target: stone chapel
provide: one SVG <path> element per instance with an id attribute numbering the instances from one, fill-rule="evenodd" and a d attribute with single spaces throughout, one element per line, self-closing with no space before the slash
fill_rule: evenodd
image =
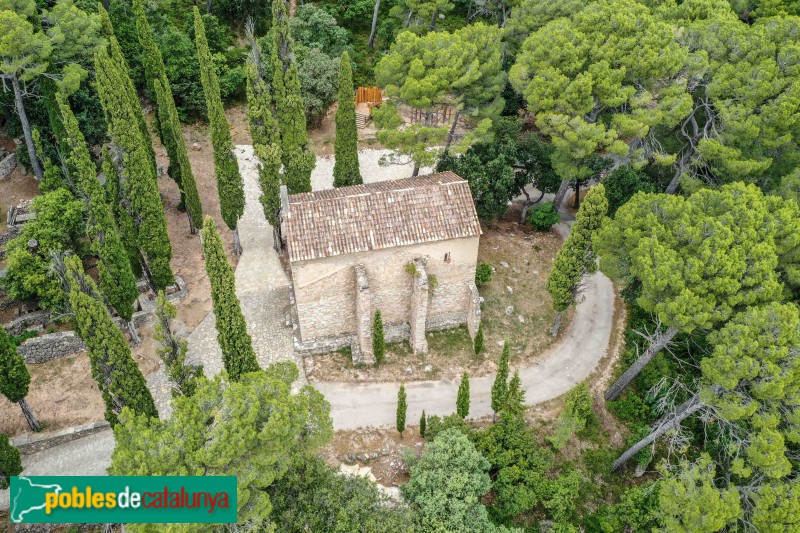
<path id="1" fill-rule="evenodd" d="M 299 352 L 318 353 L 351 346 L 355 363 L 373 363 L 372 327 L 375 311 L 380 310 L 388 343 L 408 340 L 415 353 L 427 353 L 426 332 L 466 325 L 473 339 L 480 322 L 480 300 L 475 283 L 475 273 L 481 230 L 468 183 L 451 171 L 424 176 L 290 195 L 283 188 L 281 198 L 281 232 L 287 252 L 288 273 L 292 281 L 291 314 L 296 346 Z"/>

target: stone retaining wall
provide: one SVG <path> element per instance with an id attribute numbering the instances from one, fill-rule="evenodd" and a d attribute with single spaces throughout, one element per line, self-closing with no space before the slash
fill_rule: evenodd
<path id="1" fill-rule="evenodd" d="M 14 153 L 10 153 L 3 156 L 0 160 L 0 181 L 6 178 L 12 173 L 15 168 L 17 163 L 16 156 Z"/>
<path id="2" fill-rule="evenodd" d="M 18 348 L 18 353 L 24 358 L 26 363 L 32 364 L 41 363 L 55 359 L 70 356 L 86 350 L 87 348 L 83 341 L 72 331 L 67 331 L 48 334 L 25 340 Z"/>
<path id="3" fill-rule="evenodd" d="M 103 431 L 111 427 L 107 421 L 98 421 L 50 432 L 42 433 L 27 433 L 11 439 L 11 443 L 24 455 L 32 454 L 96 433 Z"/>

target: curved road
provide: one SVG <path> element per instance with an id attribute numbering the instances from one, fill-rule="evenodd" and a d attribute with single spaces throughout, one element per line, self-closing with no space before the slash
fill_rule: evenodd
<path id="1" fill-rule="evenodd" d="M 609 343 L 613 321 L 614 295 L 612 284 L 607 277 L 597 273 L 584 280 L 583 301 L 577 305 L 575 315 L 562 339 L 533 365 L 519 370 L 523 387 L 526 391 L 526 403 L 530 405 L 546 401 L 560 396 L 582 381 L 593 371 L 604 354 Z M 399 383 L 375 383 L 367 384 L 324 382 L 311 383 L 331 402 L 331 414 L 335 429 L 351 429 L 364 426 L 394 426 Z M 448 415 L 454 412 L 459 381 L 422 381 L 406 383 L 408 407 L 407 420 L 414 425 L 424 409 L 428 415 Z M 491 391 L 494 375 L 470 379 L 470 417 L 479 417 L 491 414 Z"/>

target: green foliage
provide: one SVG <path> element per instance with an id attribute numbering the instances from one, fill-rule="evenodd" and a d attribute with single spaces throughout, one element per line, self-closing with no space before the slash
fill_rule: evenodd
<path id="1" fill-rule="evenodd" d="M 392 505 L 368 479 L 358 477 L 338 475 L 318 457 L 312 455 L 294 460 L 283 477 L 271 484 L 267 490 L 272 506 L 271 519 L 275 524 L 277 532 L 298 533 L 309 531 L 380 533 L 409 532 L 413 530 L 412 515 L 407 509 Z"/>
<path id="2" fill-rule="evenodd" d="M 377 137 L 382 144 L 402 155 L 411 157 L 417 167 L 432 165 L 445 149 L 429 149 L 443 144 L 457 116 L 468 117 L 473 127 L 451 148 L 456 152 L 462 152 L 488 134 L 492 117 L 498 117 L 503 108 L 502 91 L 506 78 L 502 65 L 501 34 L 500 28 L 478 23 L 460 29 L 452 33 L 444 32 L 431 33 L 420 37 L 409 31 L 400 34 L 387 55 L 382 58 L 375 69 L 377 83 L 385 89 L 389 102 L 374 110 L 373 116 L 379 129 Z M 399 106 L 408 106 L 422 112 L 426 119 L 397 129 L 404 123 L 398 112 Z M 433 118 L 445 105 L 450 105 L 456 112 L 451 120 L 443 124 Z"/>
<path id="3" fill-rule="evenodd" d="M 518 369 L 515 372 L 509 383 L 506 395 L 506 401 L 503 410 L 507 413 L 513 416 L 522 416 L 525 410 L 525 392 L 521 386 L 521 380 Z"/>
<path id="4" fill-rule="evenodd" d="M 421 437 L 425 438 L 426 434 L 427 419 L 426 415 L 425 410 L 423 410 L 421 416 L 419 424 L 419 432 Z"/>
<path id="5" fill-rule="evenodd" d="M 163 291 L 159 291 L 156 300 L 155 314 L 158 320 L 155 326 L 154 339 L 160 342 L 162 346 L 155 351 L 164 362 L 169 379 L 173 382 L 172 394 L 174 398 L 181 396 L 191 396 L 196 392 L 198 379 L 203 375 L 203 365 L 191 365 L 186 362 L 186 356 L 188 349 L 188 344 L 186 340 L 177 337 L 172 327 L 172 320 L 178 315 L 174 306 L 166 297 Z"/>
<path id="6" fill-rule="evenodd" d="M 20 335 L 10 336 L 11 343 L 16 347 L 20 346 L 24 342 L 28 339 L 38 337 L 38 332 L 34 330 L 25 330 Z"/>
<path id="7" fill-rule="evenodd" d="M 248 81 L 247 85 L 248 105 L 248 114 L 253 142 L 253 149 L 258 161 L 258 181 L 262 193 L 259 199 L 267 222 L 274 227 L 279 227 L 280 222 L 278 216 L 280 210 L 281 160 L 280 133 L 276 122 L 271 111 L 272 100 L 268 87 L 261 74 L 261 67 L 256 43 L 256 48 L 248 59 Z"/>
<path id="8" fill-rule="evenodd" d="M 100 295 L 95 284 L 84 272 L 80 260 L 75 255 L 65 259 L 67 280 L 69 285 L 69 300 L 71 309 L 74 314 L 75 329 L 88 348 L 90 363 L 93 377 L 97 383 L 106 405 L 105 418 L 113 427 L 119 422 L 118 416 L 125 406 L 144 417 L 158 418 L 158 413 L 153 398 L 147 387 L 145 379 L 133 358 L 130 349 L 117 325 L 100 299 Z"/>
<path id="9" fill-rule="evenodd" d="M 41 307 L 56 310 L 64 309 L 65 299 L 60 280 L 50 271 L 51 253 L 72 250 L 81 251 L 81 244 L 79 240 L 83 235 L 84 203 L 76 199 L 68 190 L 61 188 L 44 194 L 35 198 L 31 210 L 36 214 L 36 218 L 23 226 L 20 235 L 6 245 L 6 270 L 1 280 L 10 298 L 21 301 L 38 298 Z M 37 241 L 38 245 L 36 252 L 29 251 L 28 242 L 32 240 Z"/>
<path id="10" fill-rule="evenodd" d="M 375 357 L 376 365 L 380 365 L 383 363 L 385 355 L 385 333 L 380 310 L 376 310 L 372 327 L 372 345 L 374 357 Z"/>
<path id="11" fill-rule="evenodd" d="M 461 379 L 457 394 L 456 411 L 460 417 L 466 419 L 469 413 L 470 403 L 470 387 L 468 374 L 464 372 Z"/>
<path id="12" fill-rule="evenodd" d="M 622 495 L 618 503 L 603 506 L 586 519 L 587 531 L 602 533 L 615 533 L 619 531 L 645 531 L 650 530 L 656 526 L 656 518 L 658 511 L 658 493 L 651 484 L 627 489 Z"/>
<path id="13" fill-rule="evenodd" d="M 678 175 L 725 183 L 740 180 L 766 186 L 776 185 L 781 177 L 791 173 L 800 163 L 798 148 L 800 137 L 792 119 L 800 110 L 800 101 L 793 90 L 800 80 L 800 72 L 787 66 L 784 59 L 798 44 L 799 18 L 788 16 L 760 19 L 752 24 L 743 24 L 727 8 L 689 13 L 676 9 L 665 17 L 683 19 L 674 22 L 684 27 L 677 41 L 690 52 L 686 72 L 697 82 L 690 85 L 692 104 L 685 120 L 693 126 L 677 131 L 680 144 L 675 151 L 682 150 L 686 161 L 677 171 Z M 742 82 L 755 77 L 764 81 L 748 84 Z"/>
<path id="14" fill-rule="evenodd" d="M 504 340 L 503 348 L 499 362 L 496 376 L 491 389 L 491 404 L 492 410 L 496 413 L 500 412 L 504 407 L 506 402 L 508 390 L 509 364 L 510 348 L 507 340 Z"/>
<path id="15" fill-rule="evenodd" d="M 126 251 L 120 236 L 104 191 L 97 176 L 97 170 L 75 117 L 62 94 L 58 94 L 56 98 L 64 131 L 64 137 L 71 149 L 64 160 L 75 188 L 86 202 L 86 233 L 92 241 L 92 250 L 100 260 L 98 264 L 100 288 L 106 300 L 124 320 L 131 321 L 134 310 L 133 305 L 139 295 L 135 277 Z"/>
<path id="16" fill-rule="evenodd" d="M 664 524 L 668 531 L 716 532 L 731 524 L 742 515 L 738 491 L 732 488 L 720 490 L 715 487 L 715 467 L 708 454 L 702 454 L 694 464 L 682 463 L 678 472 L 674 475 L 670 475 L 659 483 L 659 503 Z"/>
<path id="17" fill-rule="evenodd" d="M 484 155 L 489 149 L 483 149 L 483 145 L 477 145 L 469 148 L 464 155 L 443 155 L 436 167 L 437 171 L 452 171 L 469 182 L 477 213 L 482 220 L 492 220 L 504 214 L 508 209 L 508 202 L 515 194 L 516 175 L 509 158 L 502 155 L 486 160 Z"/>
<path id="18" fill-rule="evenodd" d="M 800 234 L 790 212 L 797 208 L 776 197 L 766 197 L 753 186 L 736 183 L 714 190 L 704 189 L 687 198 L 675 196 L 640 193 L 619 209 L 614 219 L 606 222 L 596 233 L 593 242 L 602 270 L 613 278 L 641 283 L 641 291 L 635 302 L 646 312 L 656 314 L 662 322 L 684 332 L 709 328 L 728 319 L 739 306 L 754 305 L 776 299 L 782 291 L 779 268 L 793 270 L 793 259 L 778 261 L 795 244 L 784 236 Z"/>
<path id="19" fill-rule="evenodd" d="M 478 328 L 478 330 L 473 341 L 473 350 L 476 356 L 481 354 L 484 348 L 484 343 L 483 324 L 481 323 Z"/>
<path id="20" fill-rule="evenodd" d="M 119 182 L 118 189 L 119 196 L 112 203 L 119 202 L 124 205 L 134 223 L 137 244 L 144 254 L 154 284 L 162 289 L 175 281 L 169 264 L 172 254 L 166 221 L 157 186 L 157 173 L 149 133 L 142 133 L 143 118 L 140 105 L 127 73 L 124 62 L 120 63 L 102 50 L 95 58 L 95 70 L 98 92 L 105 112 L 111 138 L 122 153 L 122 160 L 116 173 Z"/>
<path id="21" fill-rule="evenodd" d="M 151 29 L 145 16 L 142 0 L 136 0 L 134 6 L 138 38 L 142 49 L 145 74 L 150 95 L 156 104 L 156 130 L 167 151 L 170 162 L 168 173 L 175 181 L 181 193 L 181 207 L 186 206 L 189 215 L 191 231 L 202 226 L 202 208 L 188 157 L 186 146 L 162 55 L 157 46 Z"/>
<path id="22" fill-rule="evenodd" d="M 554 434 L 547 439 L 551 443 L 555 450 L 560 450 L 566 444 L 573 434 L 580 432 L 585 428 L 587 423 L 594 415 L 592 408 L 592 398 L 587 385 L 584 381 L 569 391 L 566 396 L 564 408 L 559 418 L 558 426 Z"/>
<path id="23" fill-rule="evenodd" d="M 188 473 L 237 476 L 238 496 L 238 526 L 260 530 L 272 530 L 270 493 L 266 490 L 277 480 L 283 478 L 297 457 L 308 457 L 330 441 L 332 434 L 330 407 L 321 394 L 308 385 L 302 387 L 297 395 L 291 393 L 292 383 L 298 379 L 298 369 L 293 363 L 279 363 L 261 371 L 243 374 L 238 381 L 230 380 L 224 371 L 212 381 L 201 378 L 194 396 L 173 399 L 174 412 L 168 420 L 149 418 L 125 410 L 115 431 L 116 442 L 109 475 L 184 475 Z M 136 531 L 147 530 L 147 526 L 129 526 Z M 181 526 L 174 526 L 174 530 L 182 530 Z"/>
<path id="24" fill-rule="evenodd" d="M 195 40 L 200 67 L 201 79 L 205 96 L 211 133 L 218 192 L 222 217 L 229 229 L 235 230 L 244 210 L 244 186 L 235 155 L 229 127 L 220 96 L 219 80 L 213 66 L 202 18 L 195 5 L 194 16 Z M 238 379 L 238 373 L 231 373 L 233 379 Z"/>
<path id="25" fill-rule="evenodd" d="M 551 482 L 547 474 L 552 467 L 553 459 L 552 454 L 538 445 L 531 430 L 526 427 L 524 418 L 503 412 L 498 422 L 477 433 L 474 439 L 479 452 L 484 455 L 491 465 L 489 473 L 493 481 L 492 487 L 494 498 L 489 513 L 496 522 L 504 523 L 516 516 L 531 511 L 548 496 L 548 486 Z"/>
<path id="26" fill-rule="evenodd" d="M 398 393 L 398 398 L 396 412 L 396 429 L 402 436 L 405 430 L 406 425 L 407 402 L 405 389 L 403 384 L 401 384 Z"/>
<path id="27" fill-rule="evenodd" d="M 166 77 L 162 77 L 161 81 L 155 80 L 153 84 L 160 107 L 164 109 L 161 127 L 163 134 L 168 141 L 168 146 L 171 146 L 170 161 L 169 173 L 180 187 L 182 202 L 186 209 L 190 223 L 190 231 L 193 233 L 202 228 L 203 222 L 203 210 L 196 183 L 189 159 L 185 139 Z"/>
<path id="28" fill-rule="evenodd" d="M 455 532 L 494 531 L 486 509 L 481 502 L 481 497 L 491 489 L 491 481 L 487 472 L 491 466 L 465 435 L 457 430 L 452 429 L 441 432 L 424 450 L 417 464 L 412 467 L 410 481 L 401 487 L 402 494 L 416 512 L 417 527 L 422 531 L 442 531 Z"/>
<path id="29" fill-rule="evenodd" d="M 242 313 L 236 291 L 234 274 L 226 255 L 214 221 L 210 216 L 206 216 L 201 234 L 206 271 L 210 281 L 214 312 L 216 320 L 217 339 L 221 349 L 224 366 L 232 381 L 239 381 L 245 373 L 258 371 L 259 367 L 252 345 L 251 337 L 247 331 L 245 318 Z"/>
<path id="30" fill-rule="evenodd" d="M 23 399 L 27 396 L 31 378 L 22 356 L 18 355 L 17 348 L 11 341 L 11 339 L 3 327 L 0 327 L 0 393 L 7 398 L 9 402 L 16 403 Z"/>
<path id="31" fill-rule="evenodd" d="M 475 280 L 476 285 L 483 285 L 487 284 L 492 281 L 494 270 L 491 264 L 480 260 L 476 267 Z"/>
<path id="32" fill-rule="evenodd" d="M 23 471 L 20 452 L 11 444 L 8 436 L 4 433 L 0 433 L 0 490 L 8 489 L 11 476 L 17 476 Z"/>
<path id="33" fill-rule="evenodd" d="M 613 217 L 616 212 L 620 207 L 631 199 L 636 193 L 641 192 L 652 193 L 656 192 L 655 187 L 645 174 L 629 165 L 623 165 L 614 170 L 602 179 L 602 183 L 605 188 L 605 195 L 608 202 L 608 216 Z"/>
<path id="34" fill-rule="evenodd" d="M 354 92 L 352 77 L 352 70 L 348 53 L 344 52 L 341 57 L 339 76 L 339 86 L 338 107 L 335 118 L 336 125 L 334 177 L 334 187 L 340 187 L 350 185 L 357 185 L 363 183 L 360 173 L 358 157 L 358 135 L 356 123 Z"/>
<path id="35" fill-rule="evenodd" d="M 441 432 L 452 429 L 458 430 L 465 435 L 470 436 L 471 432 L 470 426 L 466 423 L 464 419 L 456 413 L 442 417 L 433 415 L 427 417 L 425 437 L 428 442 L 433 442 Z"/>
<path id="36" fill-rule="evenodd" d="M 596 257 L 592 245 L 592 238 L 601 226 L 608 209 L 604 185 L 599 184 L 589 190 L 576 216 L 576 220 L 570 230 L 570 234 L 557 255 L 547 281 L 546 287 L 552 298 L 555 310 L 560 313 L 565 311 L 574 302 L 578 287 L 584 273 L 596 271 Z"/>
<path id="37" fill-rule="evenodd" d="M 582 2 L 567 2 L 545 16 L 550 20 L 526 38 L 509 75 L 513 87 L 524 96 L 540 130 L 551 138 L 555 149 L 551 160 L 556 171 L 563 180 L 585 179 L 592 172 L 586 163 L 594 153 L 601 153 L 629 157 L 639 165 L 648 156 L 643 148 L 631 150 L 630 141 L 647 137 L 651 128 L 659 125 L 676 126 L 691 108 L 691 99 L 686 93 L 685 81 L 678 81 L 678 74 L 685 65 L 687 52 L 675 42 L 673 29 L 666 23 L 657 19 L 645 5 L 634 0 L 603 0 L 591 3 L 568 18 L 551 18 L 565 13 L 557 11 Z M 621 46 L 621 42 L 636 43 L 636 46 Z"/>
<path id="38" fill-rule="evenodd" d="M 281 156 L 284 167 L 285 181 L 290 194 L 311 191 L 311 181 L 310 176 L 316 162 L 314 154 L 310 150 L 303 102 L 301 97 L 297 63 L 294 58 L 293 43 L 289 27 L 287 6 L 283 0 L 273 0 L 273 10 L 272 47 L 270 53 L 270 62 L 272 69 L 271 87 L 275 104 L 275 115 L 279 125 L 281 134 Z"/>
<path id="39" fill-rule="evenodd" d="M 550 231 L 553 225 L 557 224 L 560 220 L 560 216 L 557 210 L 554 206 L 552 202 L 546 202 L 531 209 L 528 216 L 528 221 L 535 230 L 540 231 Z"/>
<path id="40" fill-rule="evenodd" d="M 794 352 L 800 341 L 800 312 L 794 304 L 772 303 L 761 307 L 753 306 L 731 318 L 725 326 L 708 337 L 713 349 L 711 356 L 701 360 L 704 382 L 699 396 L 705 403 L 713 406 L 720 417 L 729 422 L 737 423 L 747 431 L 749 444 L 742 454 L 747 463 L 734 468 L 740 476 L 749 477 L 752 470 L 773 479 L 785 478 L 793 471 L 789 456 L 791 445 L 800 442 L 796 416 L 792 410 L 794 393 L 800 389 L 800 381 L 794 371 L 796 367 Z"/>

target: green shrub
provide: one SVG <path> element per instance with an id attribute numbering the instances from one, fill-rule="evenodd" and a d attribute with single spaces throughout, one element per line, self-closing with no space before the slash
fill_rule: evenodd
<path id="1" fill-rule="evenodd" d="M 454 428 L 468 436 L 470 435 L 470 428 L 463 418 L 457 414 L 454 413 L 443 418 L 438 416 L 428 416 L 426 422 L 425 437 L 428 442 L 434 441 L 437 435 L 441 432 L 448 429 Z"/>
<path id="2" fill-rule="evenodd" d="M 35 331 L 31 330 L 27 330 L 19 335 L 10 337 L 11 344 L 17 347 L 25 341 L 25 340 L 36 337 L 39 334 Z"/>
<path id="3" fill-rule="evenodd" d="M 483 351 L 484 347 L 484 337 L 482 323 L 481 323 L 476 334 L 475 338 L 473 342 L 473 346 L 475 355 L 479 355 Z"/>
<path id="4" fill-rule="evenodd" d="M 560 220 L 559 214 L 551 202 L 547 202 L 532 209 L 529 214 L 528 219 L 529 222 L 536 231 L 549 231 L 553 225 L 557 224 Z"/>
<path id="5" fill-rule="evenodd" d="M 384 360 L 385 350 L 385 334 L 380 310 L 377 310 L 374 317 L 372 333 L 373 352 L 376 362 L 376 366 L 382 364 Z"/>
<path id="6" fill-rule="evenodd" d="M 565 405 L 560 418 L 559 425 L 555 432 L 547 439 L 556 450 L 560 450 L 568 441 L 573 434 L 581 431 L 585 428 L 587 423 L 594 415 L 592 408 L 592 397 L 585 382 L 578 385 L 568 392 L 565 401 Z"/>
<path id="7" fill-rule="evenodd" d="M 494 271 L 492 265 L 486 262 L 480 261 L 476 268 L 475 279 L 476 285 L 484 285 L 492 281 L 493 273 Z"/>

